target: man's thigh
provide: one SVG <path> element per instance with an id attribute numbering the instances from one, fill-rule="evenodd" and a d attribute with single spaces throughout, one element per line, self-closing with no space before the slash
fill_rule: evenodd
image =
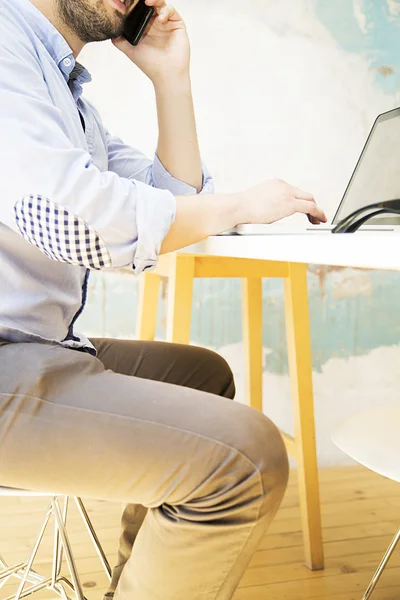
<path id="1" fill-rule="evenodd" d="M 216 353 L 200 347 L 161 342 L 108 339 L 95 338 L 91 340 L 98 353 L 98 357 L 104 365 L 106 369 L 110 369 L 117 373 L 138 377 L 150 380 L 164 382 L 204 391 L 231 398 L 235 396 L 235 386 L 232 372 L 226 361 Z"/>
<path id="2" fill-rule="evenodd" d="M 281 455 L 281 444 L 276 429 L 258 412 L 219 396 L 181 386 L 116 373 L 106 369 L 101 361 L 91 355 L 51 345 L 19 343 L 0 346 L 0 461 L 1 485 L 39 490 L 48 489 L 58 493 L 110 499 L 153 507 L 167 502 L 178 503 L 195 489 L 200 489 L 205 464 L 211 472 L 222 464 L 229 464 L 232 457 L 261 455 L 261 460 L 273 465 L 275 456 Z"/>

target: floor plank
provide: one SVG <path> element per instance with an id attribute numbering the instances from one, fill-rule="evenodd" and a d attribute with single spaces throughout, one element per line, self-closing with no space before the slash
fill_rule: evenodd
<path id="1" fill-rule="evenodd" d="M 324 571 L 311 572 L 303 564 L 302 538 L 296 479 L 296 472 L 292 472 L 286 496 L 278 516 L 260 545 L 235 595 L 235 600 L 359 600 L 384 552 L 400 523 L 400 485 L 357 466 L 321 470 L 320 477 L 326 567 Z M 0 554 L 11 564 L 23 560 L 29 551 L 44 515 L 48 501 L 42 498 L 18 498 L 0 497 Z M 70 510 L 69 532 L 87 600 L 100 600 L 107 585 L 107 581 L 74 506 Z M 110 561 L 115 561 L 119 531 L 119 522 L 122 508 L 120 504 L 89 500 L 85 504 Z M 372 600 L 400 600 L 400 549 L 393 557 Z M 45 538 L 36 562 L 36 568 L 40 573 L 50 574 L 53 537 L 49 531 Z M 0 588 L 0 600 L 16 590 L 15 580 Z M 53 600 L 55 596 L 48 591 L 34 595 L 35 600 Z"/>

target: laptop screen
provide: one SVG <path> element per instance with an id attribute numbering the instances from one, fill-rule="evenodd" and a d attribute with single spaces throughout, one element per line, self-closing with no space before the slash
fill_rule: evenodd
<path id="1" fill-rule="evenodd" d="M 337 223 L 354 211 L 367 205 L 382 201 L 400 198 L 400 107 L 378 117 L 371 131 L 334 219 L 332 223 Z M 375 223 L 391 225 L 400 225 L 400 217 L 395 215 L 384 215 L 370 220 L 368 224 Z"/>

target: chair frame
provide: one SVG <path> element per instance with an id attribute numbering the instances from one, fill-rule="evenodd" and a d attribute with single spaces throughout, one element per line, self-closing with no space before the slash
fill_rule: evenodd
<path id="1" fill-rule="evenodd" d="M 64 600 L 70 600 L 65 588 L 74 593 L 76 600 L 86 600 L 82 588 L 67 531 L 67 516 L 70 497 L 53 495 L 51 499 L 37 537 L 33 545 L 32 550 L 27 560 L 10 567 L 0 555 L 0 589 L 12 576 L 21 580 L 17 592 L 9 596 L 3 600 L 19 600 L 29 595 L 45 589 L 51 590 Z M 54 545 L 52 561 L 52 572 L 51 577 L 47 578 L 32 569 L 33 564 L 51 517 L 54 517 Z M 81 499 L 77 497 L 72 497 L 75 503 L 109 581 L 111 581 L 111 569 L 88 514 Z M 61 574 L 63 556 L 64 552 L 70 574 L 71 580 Z M 23 490 L 10 490 L 13 495 L 25 495 Z M 25 587 L 27 583 L 31 583 L 30 587 Z M 61 510 L 60 503 L 64 503 Z"/>
<path id="2" fill-rule="evenodd" d="M 362 600 L 368 600 L 375 588 L 384 570 L 396 547 L 400 540 L 400 528 L 394 537 L 385 554 L 370 583 L 366 591 L 363 596 Z"/>

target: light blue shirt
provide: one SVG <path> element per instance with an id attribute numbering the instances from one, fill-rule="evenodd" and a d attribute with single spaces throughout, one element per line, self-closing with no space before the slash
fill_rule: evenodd
<path id="1" fill-rule="evenodd" d="M 60 33 L 29 0 L 0 0 L 0 282 L 0 338 L 12 341 L 39 341 L 93 349 L 87 339 L 73 331 L 73 325 L 85 302 L 89 270 L 130 267 L 137 273 L 155 266 L 162 242 L 175 218 L 176 195 L 196 194 L 196 189 L 174 178 L 163 166 L 156 155 L 152 161 L 108 132 L 94 106 L 82 97 L 82 85 L 92 79 L 87 70 L 75 61 L 70 47 Z M 204 165 L 202 193 L 213 193 L 213 181 Z"/>

